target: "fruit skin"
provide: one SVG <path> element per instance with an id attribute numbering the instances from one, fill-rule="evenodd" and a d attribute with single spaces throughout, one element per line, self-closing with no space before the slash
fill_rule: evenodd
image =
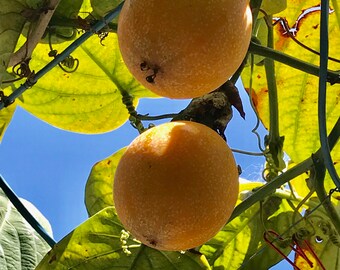
<path id="1" fill-rule="evenodd" d="M 238 171 L 231 151 L 224 140 L 213 130 L 201 124 L 185 121 L 177 121 L 160 125 L 147 130 L 135 139 L 129 146 L 119 162 L 114 179 L 114 202 L 118 216 L 125 227 L 135 237 L 143 243 L 154 248 L 162 250 L 186 250 L 203 244 L 215 235 L 229 219 L 237 200 L 239 188 L 238 177 Z"/>
<path id="2" fill-rule="evenodd" d="M 124 61 L 131 72 L 140 83 L 158 95 L 173 98 L 194 98 L 213 91 L 221 85 L 237 70 L 245 56 L 249 45 L 251 34 L 252 15 L 247 0 L 216 0 L 212 1 L 202 0 L 126 0 L 119 17 L 118 30 L 118 39 L 120 48 Z M 155 73 L 155 77 L 151 76 Z"/>

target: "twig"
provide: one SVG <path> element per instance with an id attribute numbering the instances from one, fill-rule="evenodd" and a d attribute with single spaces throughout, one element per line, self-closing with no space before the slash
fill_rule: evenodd
<path id="1" fill-rule="evenodd" d="M 155 116 L 145 115 L 139 114 L 137 115 L 140 120 L 149 121 L 161 120 L 162 119 L 173 118 L 177 116 L 179 114 L 177 113 L 168 113 L 170 114 L 166 114 Z"/>
<path id="2" fill-rule="evenodd" d="M 314 65 L 291 56 L 276 50 L 260 45 L 253 41 L 250 42 L 249 52 L 258 55 L 270 58 L 274 60 L 294 68 L 315 76 L 319 76 L 320 69 L 319 66 Z M 327 81 L 332 84 L 340 83 L 340 73 L 337 71 L 327 70 Z"/>
<path id="3" fill-rule="evenodd" d="M 48 5 L 47 5 L 47 10 L 41 13 L 37 23 L 33 30 L 28 36 L 26 41 L 19 50 L 14 53 L 11 57 L 8 66 L 13 66 L 23 60 L 31 57 L 33 51 L 41 39 L 44 33 L 53 14 L 61 0 L 50 0 Z"/>

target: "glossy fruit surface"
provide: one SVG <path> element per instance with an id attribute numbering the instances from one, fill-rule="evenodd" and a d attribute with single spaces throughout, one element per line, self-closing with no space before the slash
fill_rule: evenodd
<path id="1" fill-rule="evenodd" d="M 239 187 L 238 178 L 238 171 L 231 151 L 224 140 L 213 130 L 201 124 L 185 121 L 177 121 L 163 124 L 149 129 L 136 138 L 129 146 L 120 161 L 115 174 L 114 185 L 114 201 L 118 216 L 125 227 L 135 237 L 146 245 L 163 250 L 185 250 L 203 244 L 215 235 L 229 219 L 237 200 Z"/>
<path id="2" fill-rule="evenodd" d="M 245 56 L 250 42 L 252 16 L 247 0 L 216 0 L 212 1 L 202 0 L 126 0 L 119 17 L 118 32 L 119 45 L 125 63 L 137 80 L 147 88 L 159 95 L 172 98 L 190 98 L 197 97 L 212 91 L 221 85 L 237 70 Z"/>

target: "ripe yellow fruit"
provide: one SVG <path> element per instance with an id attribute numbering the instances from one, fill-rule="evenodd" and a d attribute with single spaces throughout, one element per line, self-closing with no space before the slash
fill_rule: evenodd
<path id="1" fill-rule="evenodd" d="M 119 17 L 118 30 L 118 40 L 123 59 L 130 71 L 140 83 L 158 95 L 171 98 L 194 98 L 210 92 L 222 85 L 237 70 L 245 56 L 249 45 L 251 34 L 252 15 L 247 0 L 217 0 L 211 1 L 199 0 L 126 0 Z"/>
<path id="2" fill-rule="evenodd" d="M 114 202 L 118 216 L 125 227 L 135 237 L 143 243 L 154 248 L 162 250 L 186 250 L 203 244 L 215 235 L 228 220 L 236 204 L 239 188 L 237 167 L 232 152 L 223 139 L 213 130 L 201 124 L 187 121 L 179 121 L 163 124 L 149 129 L 136 138 L 129 146 L 119 162 L 114 179 Z"/>

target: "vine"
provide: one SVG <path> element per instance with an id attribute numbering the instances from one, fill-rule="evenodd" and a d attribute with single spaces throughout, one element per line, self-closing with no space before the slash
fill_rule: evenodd
<path id="1" fill-rule="evenodd" d="M 255 132 L 260 123 L 258 116 L 256 125 L 253 131 L 257 136 L 261 153 L 253 153 L 233 148 L 234 152 L 248 155 L 265 156 L 267 163 L 266 170 L 270 172 L 266 177 L 267 183 L 252 192 L 252 195 L 243 200 L 235 209 L 228 222 L 231 221 L 256 203 L 271 195 L 297 202 L 296 214 L 302 205 L 309 205 L 314 207 L 313 212 L 322 205 L 325 209 L 337 231 L 331 236 L 334 242 L 339 244 L 340 226 L 340 219 L 331 201 L 331 194 L 340 190 L 340 180 L 335 168 L 330 153 L 340 137 L 340 117 L 327 137 L 326 115 L 326 84 L 340 84 L 340 71 L 328 70 L 328 29 L 329 1 L 323 0 L 321 4 L 321 23 L 320 53 L 311 51 L 320 55 L 320 67 L 298 59 L 281 52 L 274 50 L 273 32 L 272 25 L 268 28 L 268 46 L 261 46 L 254 37 L 250 43 L 247 57 L 232 78 L 215 91 L 199 98 L 193 99 L 186 109 L 178 113 L 153 116 L 138 114 L 133 103 L 133 97 L 126 91 L 121 90 L 122 100 L 128 110 L 130 123 L 140 133 L 146 130 L 142 121 L 151 121 L 169 118 L 173 120 L 192 120 L 203 123 L 213 128 L 225 139 L 224 134 L 225 129 L 232 116 L 231 106 L 235 107 L 244 118 L 243 108 L 237 100 L 238 91 L 234 96 L 228 96 L 225 88 L 231 89 L 239 78 L 246 64 L 249 57 L 251 57 L 251 73 L 254 65 L 253 55 L 266 56 L 264 63 L 268 86 L 270 116 L 269 135 L 265 137 L 265 149 L 261 148 L 259 135 Z M 110 22 L 120 13 L 123 2 L 101 20 L 92 20 L 74 19 L 59 21 L 57 17 L 51 20 L 53 13 L 59 2 L 58 0 L 51 0 L 46 11 L 41 13 L 35 30 L 26 42 L 10 60 L 10 66 L 14 64 L 13 71 L 19 78 L 3 83 L 10 83 L 27 77 L 25 82 L 10 95 L 6 96 L 0 91 L 0 110 L 10 105 L 25 91 L 31 87 L 50 70 L 57 65 L 66 72 L 76 72 L 80 61 L 72 57 L 71 53 L 95 33 L 99 36 L 101 45 L 108 32 L 117 31 L 117 25 Z M 275 74 L 275 61 L 279 62 L 319 78 L 319 92 L 318 107 L 319 131 L 321 146 L 317 152 L 294 167 L 283 173 L 285 166 L 283 158 L 283 147 L 284 137 L 280 136 L 279 129 L 279 116 L 277 90 Z M 51 29 L 62 24 L 86 31 L 60 54 L 52 48 L 51 42 L 49 56 L 54 59 L 46 66 L 36 73 L 29 68 L 29 63 L 32 52 L 48 27 Z M 310 171 L 310 180 L 313 188 L 307 197 L 303 199 L 294 197 L 293 193 L 281 193 L 278 188 L 307 171 Z M 0 177 L 0 186 L 13 204 L 38 233 L 48 242 L 51 247 L 55 244 L 54 240 L 44 231 L 36 220 L 31 216 L 8 186 L 2 177 Z M 324 180 L 327 169 L 336 187 L 327 193 L 324 186 Z M 284 240 L 281 235 L 268 230 L 264 240 L 271 245 L 275 241 L 268 239 L 271 233 L 277 241 Z M 316 205 L 308 200 L 315 188 L 320 204 Z M 286 22 L 281 18 L 275 23 L 282 23 L 293 40 L 303 47 L 290 33 Z M 254 17 L 256 18 L 262 1 L 254 1 Z M 250 85 L 250 101 L 255 111 L 251 96 L 252 89 Z M 302 220 L 296 222 L 294 216 L 292 227 Z M 272 21 L 272 17 L 266 17 L 267 21 Z M 25 48 L 25 57 L 21 54 Z M 295 245 L 294 239 L 289 238 Z M 216 112 L 213 116 L 210 111 Z M 51 24 L 47 26 L 50 20 Z"/>

